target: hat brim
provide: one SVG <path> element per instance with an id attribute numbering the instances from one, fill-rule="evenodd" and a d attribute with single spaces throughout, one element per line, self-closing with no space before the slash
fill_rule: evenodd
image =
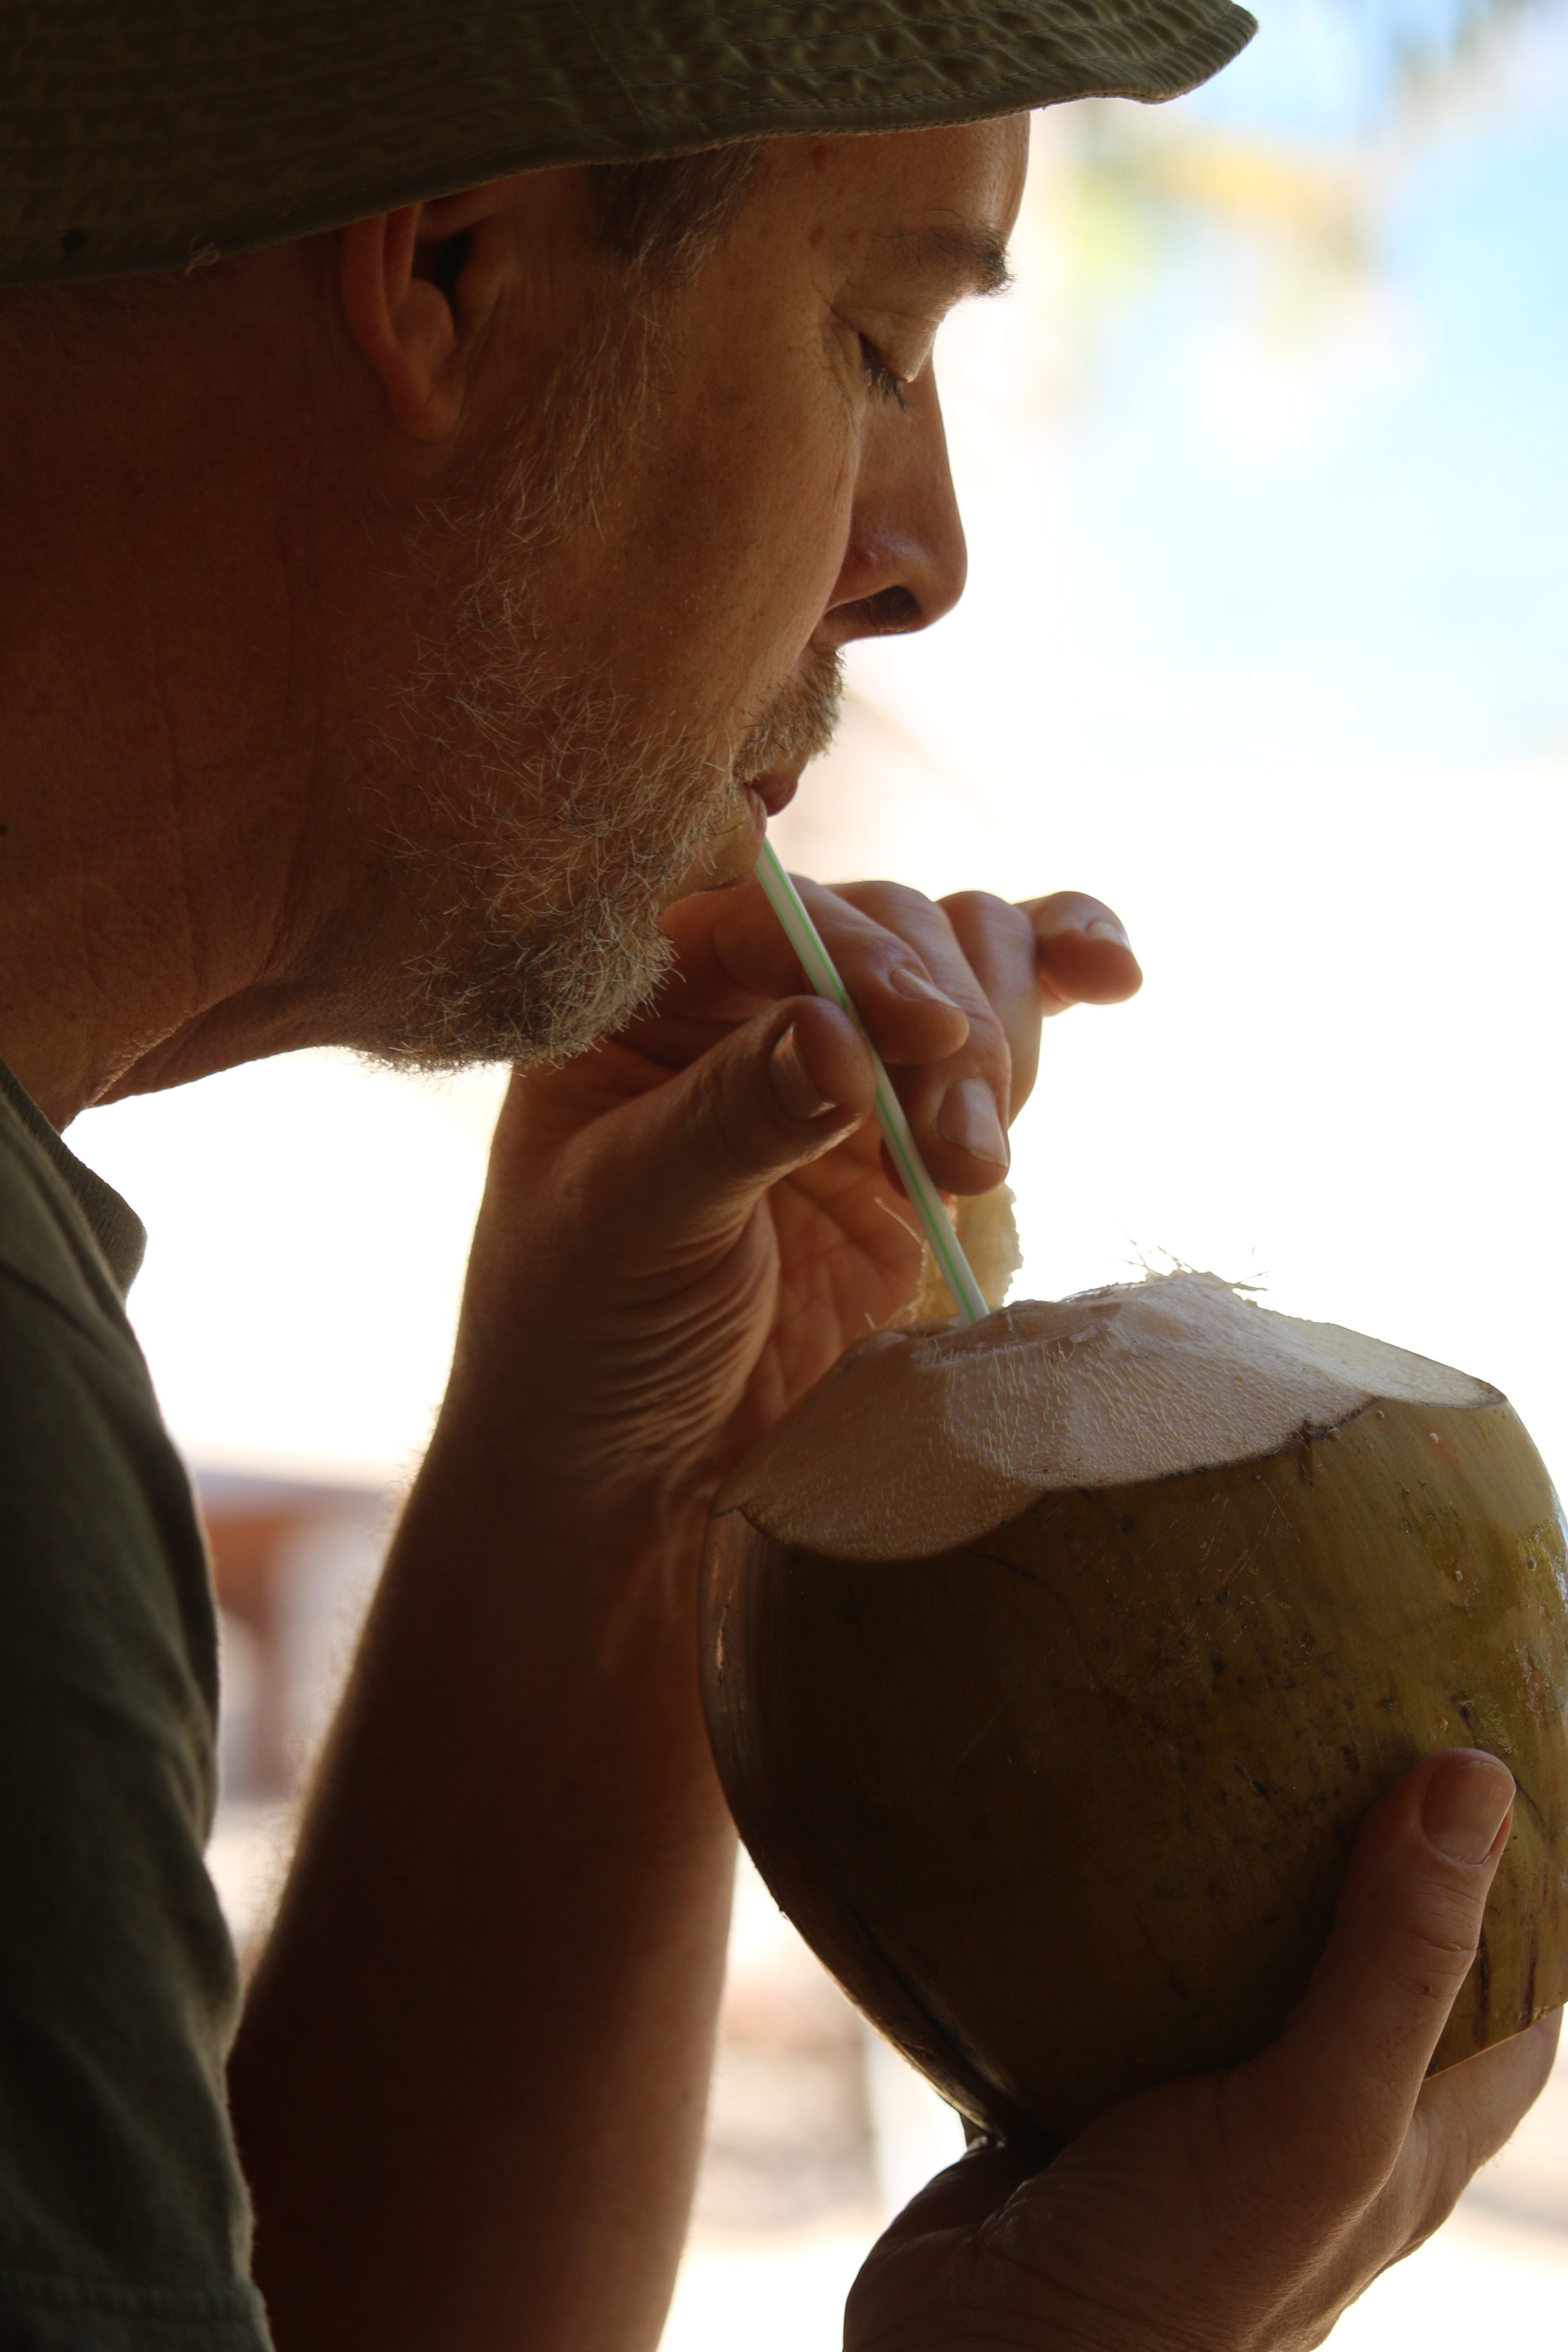
<path id="1" fill-rule="evenodd" d="M 1228 62 L 1257 30 L 1254 18 L 1229 0 L 51 0 L 12 38 L 0 93 L 0 282 L 75 279 L 193 266 L 533 167 L 638 160 L 787 133 L 877 132 L 974 121 L 1093 94 L 1161 101 L 1197 86 Z"/>

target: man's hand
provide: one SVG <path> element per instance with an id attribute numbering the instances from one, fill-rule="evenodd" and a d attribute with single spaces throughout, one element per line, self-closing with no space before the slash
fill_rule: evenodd
<path id="1" fill-rule="evenodd" d="M 912 1297 L 921 1252 L 868 1121 L 872 1077 L 859 1033 L 834 1009 L 801 995 L 802 973 L 756 887 L 682 904 L 669 919 L 678 960 L 657 1005 L 622 1036 L 559 1070 L 520 1075 L 500 1122 L 446 1404 L 391 1549 L 230 2068 L 235 2116 L 257 2209 L 256 2263 L 280 2352 L 454 2352 L 502 2342 L 537 2352 L 650 2352 L 660 2335 L 689 2207 L 722 1971 L 734 1842 L 700 1718 L 693 1633 L 695 1580 L 708 1498 L 731 1458 L 855 1339 Z M 978 896 L 932 903 L 884 885 L 835 894 L 808 889 L 815 914 L 896 1078 L 939 1183 L 973 1193 L 1001 1179 L 1005 1123 L 1032 1084 L 1041 1017 L 1070 1002 L 1130 994 L 1139 976 L 1119 926 L 1093 901 L 1061 897 L 1020 909 Z"/>
<path id="2" fill-rule="evenodd" d="M 849 2299 L 845 2352 L 1300 2352 L 1321 2342 L 1352 2300 L 1440 2224 L 1475 2169 L 1502 2145 L 1545 2083 L 1556 2045 L 1559 2018 L 1427 2081 L 1425 2069 L 1476 1951 L 1485 1902 L 1507 1835 L 1513 1783 L 1496 1759 L 1461 1749 L 1423 1763 L 1373 1810 L 1355 1847 L 1329 1948 L 1280 2041 L 1252 2063 L 1143 2093 L 1108 2113 L 1041 2172 L 998 2147 L 978 2147 L 919 2196 L 876 2247 Z"/>
<path id="3" fill-rule="evenodd" d="M 620 1036 L 559 1070 L 520 1072 L 502 1114 L 473 1258 L 454 1393 L 468 1401 L 482 1385 L 505 1406 L 511 1445 L 535 1450 L 540 1487 L 572 1507 L 643 1491 L 704 1499 L 730 1462 L 858 1337 L 888 1321 L 914 1294 L 921 1254 L 912 1215 L 885 1164 L 873 1124 L 871 1066 L 853 1024 L 834 1007 L 804 994 L 801 970 L 758 886 L 735 890 L 684 900 L 668 918 L 678 961 L 656 1005 Z M 1135 992 L 1141 976 L 1119 922 L 1098 901 L 1066 893 L 1017 907 L 975 892 L 933 902 L 888 883 L 828 891 L 805 883 L 806 900 L 893 1077 L 937 1183 L 953 1193 L 980 1193 L 1000 1181 L 1008 1160 L 1005 1129 L 1035 1083 L 1041 1018 L 1077 1002 L 1112 1003 Z"/>

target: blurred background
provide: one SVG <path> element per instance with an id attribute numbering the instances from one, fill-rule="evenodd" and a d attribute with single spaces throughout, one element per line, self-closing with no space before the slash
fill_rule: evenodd
<path id="1" fill-rule="evenodd" d="M 774 832 L 792 865 L 824 880 L 885 872 L 933 890 L 1089 888 L 1127 919 L 1149 979 L 1135 1006 L 1058 1024 L 1015 1147 L 1027 1295 L 1051 1296 L 1182 1262 L 1258 1285 L 1268 1304 L 1359 1328 L 1483 1375 L 1510 1393 L 1561 1480 L 1568 1465 L 1560 1069 L 1565 1029 L 1562 898 L 1568 774 L 1568 0 L 1256 0 L 1260 38 L 1212 89 L 1165 110 L 1092 104 L 1038 116 L 1012 295 L 954 319 L 938 355 L 973 563 L 965 604 L 926 640 L 858 647 L 843 736 Z M 259 1066 L 79 1119 L 72 1146 L 136 1204 L 153 1236 L 132 1308 L 210 1523 L 225 1618 L 225 1797 L 212 1866 L 241 1940 L 258 1933 L 286 1860 L 293 1795 L 440 1391 L 500 1075 L 419 1084 L 321 1053 Z M 948 2112 L 856 2020 L 748 1873 L 742 1875 L 699 2221 L 666 2341 L 668 2352 L 833 2352 L 845 2289 L 881 2221 L 961 2144 Z M 1521 2134 L 1424 2253 L 1378 2283 L 1334 2342 L 1438 2352 L 1568 2317 L 1568 2066 Z"/>

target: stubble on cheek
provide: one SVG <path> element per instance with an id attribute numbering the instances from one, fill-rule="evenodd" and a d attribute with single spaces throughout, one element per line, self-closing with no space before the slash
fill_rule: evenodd
<path id="1" fill-rule="evenodd" d="M 439 758 L 432 762 L 418 835 L 393 835 L 388 849 L 417 908 L 418 947 L 403 963 L 367 1049 L 379 1059 L 431 1069 L 491 1060 L 556 1062 L 584 1051 L 626 1023 L 665 978 L 672 953 L 660 920 L 665 907 L 721 868 L 729 837 L 753 838 L 745 783 L 784 769 L 794 772 L 829 744 L 843 695 L 837 656 L 811 647 L 795 677 L 747 730 L 732 760 L 718 747 L 732 729 L 713 719 L 687 731 L 638 725 L 607 680 L 545 683 L 535 667 L 521 672 L 505 696 L 492 676 L 479 698 L 468 681 L 448 702 Z"/>
<path id="2" fill-rule="evenodd" d="M 741 715 L 693 649 L 681 663 L 687 680 L 661 679 L 657 709 L 640 708 L 612 655 L 585 656 L 552 616 L 560 567 L 612 509 L 615 467 L 651 413 L 658 377 L 658 333 L 645 316 L 614 320 L 552 390 L 542 420 L 519 446 L 500 453 L 462 509 L 429 518 L 419 556 L 425 584 L 421 649 L 367 789 L 381 815 L 384 966 L 358 977 L 354 1042 L 377 1060 L 433 1069 L 484 1061 L 560 1062 L 621 1026 L 665 977 L 670 954 L 661 910 L 723 858 L 726 837 L 752 835 L 746 782 L 781 771 L 795 773 L 831 740 L 843 689 L 838 656 L 809 644 L 785 686 L 758 712 Z"/>

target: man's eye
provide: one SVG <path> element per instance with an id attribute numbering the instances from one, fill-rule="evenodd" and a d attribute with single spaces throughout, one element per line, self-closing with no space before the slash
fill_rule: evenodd
<path id="1" fill-rule="evenodd" d="M 908 401 L 903 383 L 888 364 L 880 352 L 866 335 L 860 334 L 858 339 L 868 385 L 879 398 L 894 400 L 901 410 L 908 407 Z"/>

